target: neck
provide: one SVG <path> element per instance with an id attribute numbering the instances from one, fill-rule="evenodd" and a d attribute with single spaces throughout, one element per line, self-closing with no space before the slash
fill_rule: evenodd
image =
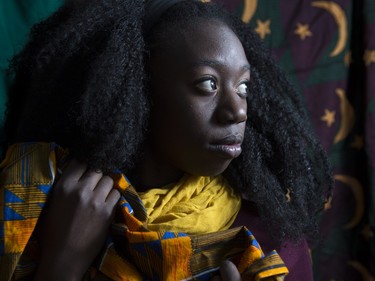
<path id="1" fill-rule="evenodd" d="M 137 166 L 130 177 L 132 183 L 138 191 L 145 191 L 152 188 L 156 188 L 164 186 L 171 183 L 176 182 L 182 177 L 184 173 L 180 170 L 173 167 L 164 160 L 161 156 L 156 153 L 148 146 L 146 146 L 143 159 Z"/>

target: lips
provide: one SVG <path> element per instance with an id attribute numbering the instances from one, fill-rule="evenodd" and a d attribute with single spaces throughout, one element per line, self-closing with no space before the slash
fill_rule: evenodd
<path id="1" fill-rule="evenodd" d="M 219 140 L 216 140 L 209 145 L 209 150 L 219 154 L 220 155 L 225 158 L 229 158 L 229 159 L 238 157 L 241 154 L 242 150 L 241 145 L 243 140 L 243 136 L 239 134 L 233 134 L 235 135 L 230 135 L 223 138 Z"/>

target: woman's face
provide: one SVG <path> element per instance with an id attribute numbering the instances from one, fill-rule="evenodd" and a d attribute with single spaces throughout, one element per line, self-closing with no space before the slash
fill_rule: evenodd
<path id="1" fill-rule="evenodd" d="M 177 171 L 198 175 L 214 176 L 222 173 L 228 166 L 232 160 L 240 155 L 247 117 L 247 105 L 248 85 L 250 78 L 250 67 L 240 41 L 230 28 L 220 22 L 214 21 L 206 21 L 201 24 L 194 24 L 182 32 L 172 32 L 168 45 L 168 51 L 159 51 L 152 55 L 151 65 L 152 77 L 152 93 L 153 105 L 151 118 L 152 146 L 161 162 L 168 165 Z"/>

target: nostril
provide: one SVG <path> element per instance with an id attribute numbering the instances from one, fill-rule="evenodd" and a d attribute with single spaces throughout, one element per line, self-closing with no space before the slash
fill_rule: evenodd
<path id="1" fill-rule="evenodd" d="M 245 122 L 247 119 L 247 113 L 246 106 L 240 107 L 241 108 L 236 108 L 232 106 L 227 105 L 221 107 L 217 109 L 217 114 L 219 122 L 223 124 L 232 124 Z"/>

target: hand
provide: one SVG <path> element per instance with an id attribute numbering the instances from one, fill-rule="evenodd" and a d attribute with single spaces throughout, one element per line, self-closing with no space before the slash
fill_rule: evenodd
<path id="1" fill-rule="evenodd" d="M 113 180 L 99 172 L 87 170 L 87 166 L 73 159 L 66 168 L 52 190 L 45 209 L 38 224 L 39 234 L 39 242 L 41 246 L 41 259 L 36 274 L 35 280 L 81 280 L 85 272 L 104 244 L 109 227 L 113 217 L 116 204 L 120 197 L 120 193 L 113 188 Z"/>
<path id="2" fill-rule="evenodd" d="M 240 281 L 242 280 L 239 272 L 237 268 L 232 262 L 228 261 L 223 261 L 220 267 L 220 276 L 216 276 L 211 279 L 211 281 Z"/>

